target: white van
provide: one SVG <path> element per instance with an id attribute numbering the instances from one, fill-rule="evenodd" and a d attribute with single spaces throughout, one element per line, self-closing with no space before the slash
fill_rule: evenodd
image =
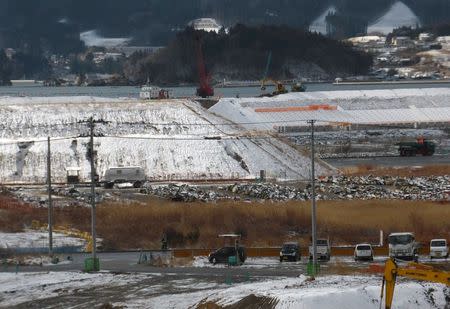
<path id="1" fill-rule="evenodd" d="M 430 259 L 437 258 L 448 258 L 449 254 L 449 250 L 448 246 L 447 241 L 446 239 L 432 239 L 430 242 Z"/>
<path id="2" fill-rule="evenodd" d="M 139 188 L 146 181 L 146 177 L 144 169 L 140 167 L 135 167 L 131 166 L 129 167 L 111 167 L 106 170 L 103 181 L 105 188 L 111 188 L 117 183 L 132 183 L 135 188 Z"/>

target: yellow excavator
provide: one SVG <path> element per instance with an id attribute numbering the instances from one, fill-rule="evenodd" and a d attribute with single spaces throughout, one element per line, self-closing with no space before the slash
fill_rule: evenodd
<path id="1" fill-rule="evenodd" d="M 380 309 L 382 305 L 383 294 L 385 291 L 385 309 L 390 309 L 393 299 L 395 285 L 397 276 L 400 276 L 418 280 L 440 283 L 450 286 L 450 272 L 438 270 L 430 266 L 412 262 L 405 267 L 400 267 L 393 258 L 389 258 L 386 262 L 385 267 L 381 292 Z"/>
<path id="2" fill-rule="evenodd" d="M 266 94 L 262 96 L 276 96 L 276 95 L 288 93 L 288 91 L 284 85 L 280 82 L 272 79 L 270 78 L 264 78 L 261 82 L 261 90 L 266 90 L 266 84 L 269 82 L 274 84 L 276 88 L 271 94 Z"/>

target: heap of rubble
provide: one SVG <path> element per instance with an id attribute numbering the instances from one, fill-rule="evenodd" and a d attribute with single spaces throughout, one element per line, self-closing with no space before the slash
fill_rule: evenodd
<path id="1" fill-rule="evenodd" d="M 141 187 L 140 193 L 149 195 L 153 195 L 174 201 L 187 202 L 192 202 L 196 201 L 209 202 L 229 198 L 226 194 L 222 194 L 216 190 L 205 190 L 200 187 L 196 186 L 190 186 L 186 184 L 178 185 L 174 184 L 164 185 L 152 185 L 146 184 L 142 189 Z"/>
<path id="2" fill-rule="evenodd" d="M 356 200 L 385 199 L 408 200 L 450 201 L 450 176 L 410 177 L 382 176 L 330 176 L 318 179 L 316 183 L 316 199 L 321 200 Z M 303 183 L 297 186 L 287 186 L 270 183 L 238 183 L 226 186 L 199 186 L 183 184 L 154 185 L 147 183 L 139 190 L 141 194 L 151 195 L 174 201 L 187 202 L 201 201 L 206 202 L 212 202 L 220 200 L 259 200 L 282 201 L 295 200 L 304 201 L 311 199 L 311 187 L 309 183 Z M 71 198 L 70 199 L 62 199 L 58 205 L 59 198 L 54 200 L 56 206 L 84 205 L 89 206 L 90 200 L 90 190 L 80 190 L 75 187 L 67 188 L 55 187 L 52 194 Z M 20 199 L 37 206 L 47 206 L 47 195 L 38 194 L 32 189 L 17 188 L 10 191 Z M 108 192 L 100 190 L 96 191 L 96 202 L 101 202 L 105 200 L 112 200 L 121 201 L 124 197 L 119 189 L 113 192 Z"/>

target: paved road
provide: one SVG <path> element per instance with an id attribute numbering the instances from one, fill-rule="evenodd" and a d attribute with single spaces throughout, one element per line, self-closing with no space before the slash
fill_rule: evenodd
<path id="1" fill-rule="evenodd" d="M 257 282 L 288 277 L 293 278 L 306 273 L 306 260 L 303 256 L 301 261 L 289 263 L 285 262 L 280 263 L 276 257 L 268 258 L 249 258 L 242 267 L 229 267 L 222 265 L 212 265 L 207 263 L 206 258 L 197 261 L 197 267 L 155 267 L 136 263 L 139 258 L 139 252 L 128 252 L 126 253 L 99 253 L 102 271 L 106 271 L 113 274 L 113 281 L 104 279 L 104 284 L 96 284 L 94 288 L 89 285 L 77 285 L 83 278 L 69 284 L 65 282 L 63 288 L 56 283 L 43 282 L 36 287 L 32 287 L 33 291 L 39 289 L 45 296 L 29 301 L 25 301 L 15 306 L 8 306 L 12 308 L 93 308 L 112 303 L 127 303 L 136 299 L 144 299 L 148 301 L 152 299 L 182 297 L 192 294 L 209 295 L 218 289 L 239 283 Z M 321 263 L 321 274 L 332 274 L 341 273 L 346 265 L 344 272 L 351 271 L 357 272 L 368 268 L 370 262 L 355 262 L 352 257 L 332 257 L 331 262 Z M 90 257 L 89 254 L 80 253 L 71 255 L 72 263 L 63 263 L 53 266 L 39 266 L 19 267 L 18 272 L 78 271 L 82 270 L 85 258 Z M 3 267 L 0 272 L 16 272 L 15 267 L 11 266 L 7 268 Z M 375 263 L 382 264 L 387 257 L 375 257 Z M 29 293 L 29 291 L 18 288 L 17 291 L 11 290 L 7 293 Z M 124 284 L 112 284 L 116 282 L 124 282 L 124 276 L 130 279 Z M 442 260 L 433 263 L 444 263 L 448 265 L 448 261 Z M 422 257 L 420 261 L 425 262 L 427 257 Z M 0 293 L 0 304 L 3 296 Z"/>
<path id="2" fill-rule="evenodd" d="M 347 167 L 370 164 L 371 165 L 375 165 L 391 167 L 402 167 L 415 166 L 438 165 L 443 165 L 447 164 L 450 165 L 450 155 L 437 155 L 433 156 L 399 157 L 384 157 L 362 158 L 350 158 L 328 159 L 323 160 L 335 167 Z"/>

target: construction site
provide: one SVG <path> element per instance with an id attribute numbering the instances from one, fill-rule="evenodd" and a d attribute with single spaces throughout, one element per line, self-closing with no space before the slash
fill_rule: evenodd
<path id="1" fill-rule="evenodd" d="M 94 96 L 0 97 L 0 255 L 2 262 L 0 273 L 0 307 L 23 308 L 321 308 L 450 308 L 450 271 L 448 241 L 450 234 L 450 90 L 446 88 L 314 91 L 295 81 L 289 90 L 285 82 L 269 78 L 270 53 L 260 88 L 261 96 L 242 97 L 216 97 L 203 61 L 201 42 L 196 40 L 200 84 L 193 97 L 173 97 L 168 90 L 147 84 L 141 88 L 140 97 L 116 98 Z"/>

